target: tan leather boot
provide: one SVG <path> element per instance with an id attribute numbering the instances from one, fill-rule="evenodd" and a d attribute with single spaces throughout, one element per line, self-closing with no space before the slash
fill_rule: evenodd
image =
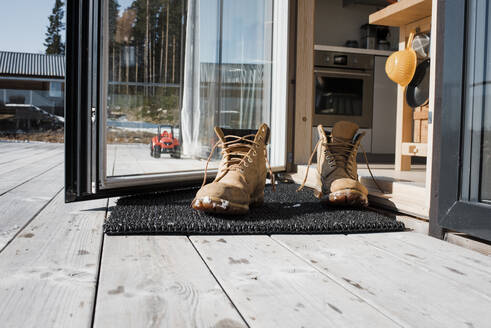
<path id="1" fill-rule="evenodd" d="M 269 128 L 266 124 L 262 124 L 257 131 L 253 130 L 228 130 L 215 127 L 215 132 L 219 140 L 212 150 L 211 154 L 219 144 L 222 149 L 222 157 L 217 175 L 213 182 L 205 185 L 206 179 L 206 168 L 203 184 L 192 202 L 192 207 L 197 210 L 225 214 L 242 214 L 248 212 L 250 205 L 262 205 L 267 172 L 266 163 L 267 163 L 266 148 L 269 136 Z"/>
<path id="2" fill-rule="evenodd" d="M 346 121 L 340 121 L 334 125 L 331 133 L 327 136 L 321 124 L 317 127 L 319 135 L 319 140 L 309 161 L 310 166 L 314 154 L 317 153 L 317 166 L 318 176 L 320 179 L 319 183 L 321 190 L 317 190 L 316 195 L 319 198 L 323 198 L 324 194 L 328 196 L 326 200 L 331 204 L 355 206 L 367 206 L 368 202 L 367 198 L 368 192 L 366 188 L 358 180 L 356 157 L 361 140 L 365 133 L 357 134 L 358 129 L 358 125 L 354 123 Z M 303 188 L 308 174 L 307 168 L 306 176 L 302 185 L 299 190 Z"/>

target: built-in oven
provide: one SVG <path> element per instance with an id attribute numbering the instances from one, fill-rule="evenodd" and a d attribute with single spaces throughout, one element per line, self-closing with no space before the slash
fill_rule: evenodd
<path id="1" fill-rule="evenodd" d="M 313 120 L 314 125 L 321 124 L 328 126 L 333 126 L 337 121 L 344 120 L 348 120 L 356 123 L 362 128 L 370 129 L 372 125 L 373 101 L 373 82 L 374 56 L 370 55 L 349 53 L 343 53 L 328 51 L 315 51 L 314 56 L 314 62 L 315 66 L 314 73 L 315 92 L 314 97 Z"/>

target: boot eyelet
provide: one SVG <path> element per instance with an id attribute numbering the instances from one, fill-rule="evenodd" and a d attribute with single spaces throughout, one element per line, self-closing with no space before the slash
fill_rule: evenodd
<path id="1" fill-rule="evenodd" d="M 248 157 L 248 161 L 249 163 L 253 163 L 253 160 L 252 159 Z"/>
<path id="2" fill-rule="evenodd" d="M 247 162 L 244 162 L 244 167 L 248 167 Z"/>
<path id="3" fill-rule="evenodd" d="M 253 151 L 253 156 L 256 156 L 257 154 L 257 153 L 254 149 Z"/>

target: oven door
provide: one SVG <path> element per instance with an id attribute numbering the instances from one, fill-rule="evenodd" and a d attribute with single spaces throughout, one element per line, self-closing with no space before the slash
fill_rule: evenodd
<path id="1" fill-rule="evenodd" d="M 358 124 L 362 128 L 371 128 L 372 124 L 373 100 L 373 72 L 371 71 L 318 68 L 314 72 L 314 83 L 315 87 L 313 115 L 313 122 L 315 125 L 320 124 L 327 126 L 333 126 L 337 121 L 344 120 L 348 120 Z"/>

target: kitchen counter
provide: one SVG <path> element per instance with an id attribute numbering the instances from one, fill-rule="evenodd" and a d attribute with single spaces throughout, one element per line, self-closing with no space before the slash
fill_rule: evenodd
<path id="1" fill-rule="evenodd" d="M 314 50 L 329 51 L 341 52 L 350 53 L 364 54 L 380 56 L 389 56 L 395 51 L 390 51 L 371 49 L 358 48 L 354 48 L 338 46 L 318 45 L 314 45 Z"/>

